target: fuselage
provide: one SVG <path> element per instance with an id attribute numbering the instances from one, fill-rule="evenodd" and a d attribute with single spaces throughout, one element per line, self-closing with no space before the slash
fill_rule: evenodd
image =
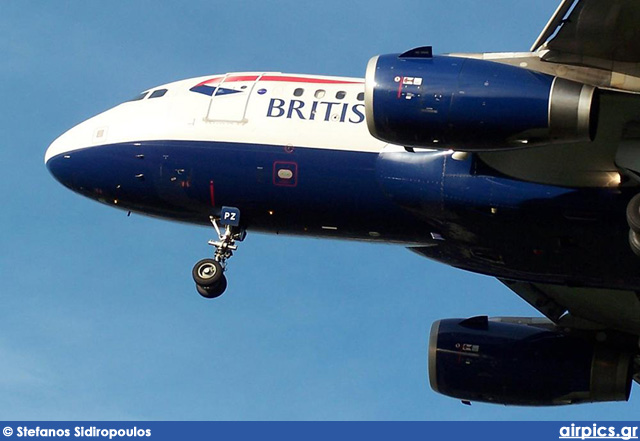
<path id="1" fill-rule="evenodd" d="M 218 216 L 223 205 L 240 208 L 245 229 L 265 232 L 399 243 L 409 246 L 425 256 L 469 270 L 513 279 L 636 289 L 640 284 L 638 264 L 627 246 L 624 208 L 631 195 L 618 188 L 567 188 L 525 182 L 497 173 L 473 155 L 455 155 L 449 151 L 412 151 L 374 139 L 366 129 L 363 79 L 272 73 L 241 73 L 195 78 L 156 87 L 74 127 L 51 144 L 44 159 L 50 171 L 64 185 L 85 196 L 122 209 L 178 221 L 208 225 L 210 216 Z"/>

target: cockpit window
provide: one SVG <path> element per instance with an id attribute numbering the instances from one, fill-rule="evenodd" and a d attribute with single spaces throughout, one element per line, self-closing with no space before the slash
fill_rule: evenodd
<path id="1" fill-rule="evenodd" d="M 144 91 L 146 92 L 143 92 L 133 98 L 127 101 L 138 101 L 144 99 L 149 92 L 148 91 Z"/>
<path id="2" fill-rule="evenodd" d="M 162 97 L 163 96 L 166 94 L 167 90 L 168 89 L 158 89 L 160 90 L 155 90 L 149 97 L 149 99 Z"/>

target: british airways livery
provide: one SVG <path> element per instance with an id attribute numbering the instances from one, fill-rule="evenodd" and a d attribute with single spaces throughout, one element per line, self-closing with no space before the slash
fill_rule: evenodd
<path id="1" fill-rule="evenodd" d="M 226 264 L 249 231 L 401 244 L 418 254 L 461 269 L 494 276 L 541 313 L 543 318 L 478 317 L 440 320 L 432 325 L 429 349 L 429 378 L 433 390 L 462 400 L 518 405 L 553 405 L 628 400 L 633 380 L 640 380 L 640 34 L 631 18 L 640 15 L 638 0 L 563 0 L 529 52 L 434 55 L 430 46 L 370 59 L 364 79 L 264 72 L 247 72 L 204 76 L 155 87 L 66 131 L 47 148 L 45 164 L 56 180 L 77 193 L 123 210 L 213 227 L 212 256 L 196 263 L 192 273 L 197 291 L 205 298 L 217 298 L 227 289 Z"/>

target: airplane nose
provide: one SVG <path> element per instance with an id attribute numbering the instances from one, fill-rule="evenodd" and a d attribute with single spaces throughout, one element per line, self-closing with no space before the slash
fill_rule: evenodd
<path id="1" fill-rule="evenodd" d="M 68 160 L 75 152 L 88 148 L 92 146 L 92 134 L 86 122 L 80 124 L 64 133 L 52 142 L 45 152 L 44 161 L 47 168 L 52 175 L 60 182 L 65 185 L 69 185 L 67 181 L 70 176 L 68 175 L 70 171 L 67 165 Z"/>
<path id="2" fill-rule="evenodd" d="M 48 170 L 55 179 L 62 184 L 70 188 L 70 182 L 72 178 L 72 171 L 70 168 L 65 162 L 69 162 L 70 155 L 68 154 L 70 151 L 64 144 L 56 140 L 50 145 L 45 154 L 45 164 Z"/>
<path id="3" fill-rule="evenodd" d="M 85 132 L 83 123 L 69 130 L 61 135 L 50 144 L 45 153 L 45 164 L 48 164 L 52 158 L 86 147 L 88 147 L 91 139 Z"/>
<path id="4" fill-rule="evenodd" d="M 67 132 L 51 143 L 45 154 L 45 161 L 46 167 L 51 174 L 59 183 L 72 190 L 91 197 L 97 188 L 101 187 L 100 179 L 108 178 L 108 174 L 101 173 L 101 165 L 104 159 L 99 152 L 100 146 L 92 145 L 88 142 L 78 140 L 77 127 Z"/>
<path id="5" fill-rule="evenodd" d="M 67 152 L 69 149 L 61 139 L 63 135 L 52 142 L 46 151 L 44 159 L 45 165 L 48 165 L 49 161 L 54 157 Z"/>
<path id="6" fill-rule="evenodd" d="M 71 142 L 68 132 L 55 139 L 46 150 L 44 159 L 46 167 L 56 180 L 63 184 L 68 186 L 70 176 L 69 174 L 70 170 L 64 164 L 70 157 L 69 153 L 77 148 Z"/>

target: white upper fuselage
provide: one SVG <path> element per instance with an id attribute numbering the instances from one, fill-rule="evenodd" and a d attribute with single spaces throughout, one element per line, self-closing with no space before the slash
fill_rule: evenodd
<path id="1" fill-rule="evenodd" d="M 272 73 L 235 73 L 224 75 L 214 75 L 184 80 L 152 88 L 140 95 L 141 99 L 125 102 L 78 125 L 55 140 L 46 152 L 45 163 L 52 157 L 71 151 L 103 145 L 135 141 L 172 140 L 210 141 L 320 148 L 369 152 L 379 152 L 385 144 L 371 136 L 367 130 L 364 114 L 364 80 L 355 78 L 334 77 Z"/>

